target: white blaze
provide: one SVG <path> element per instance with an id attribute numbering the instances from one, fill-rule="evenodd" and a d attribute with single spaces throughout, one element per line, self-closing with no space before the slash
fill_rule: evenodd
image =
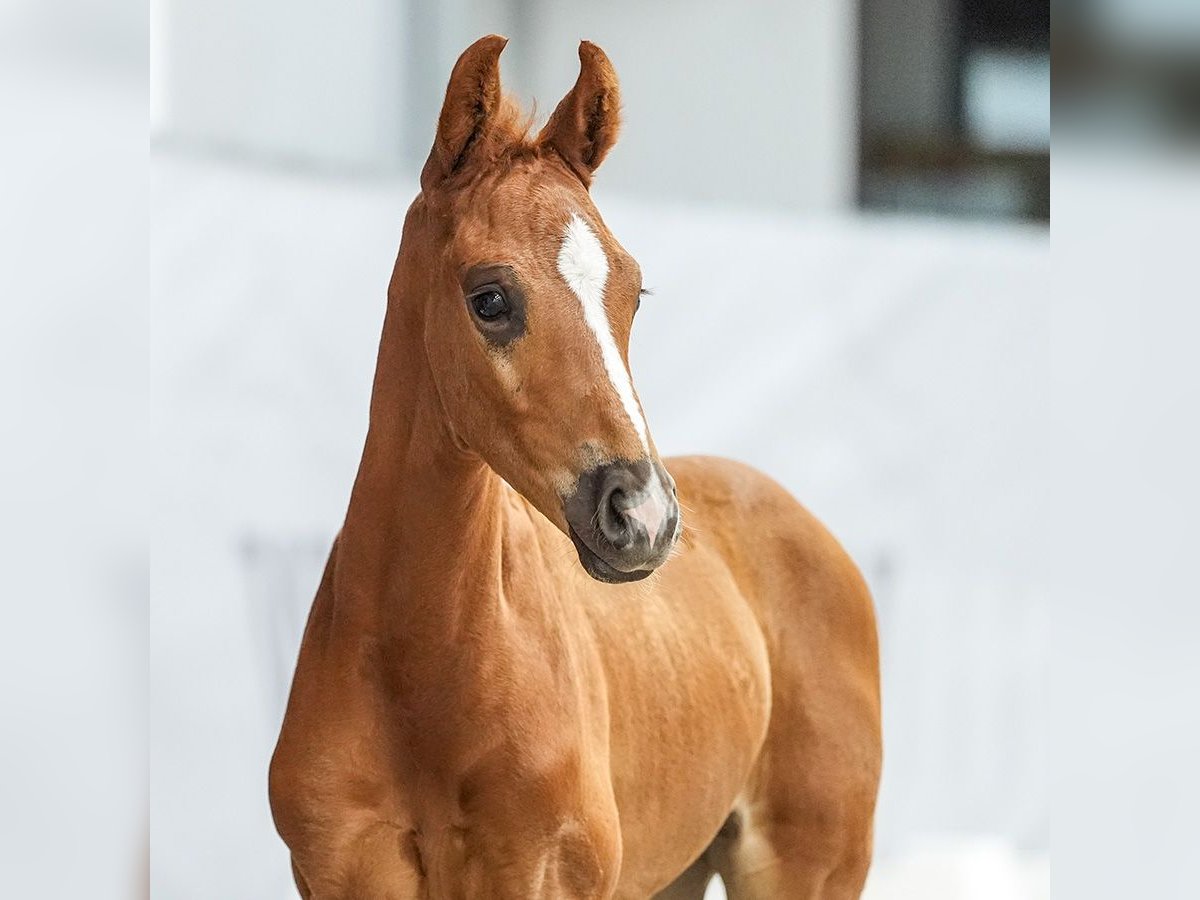
<path id="1" fill-rule="evenodd" d="M 557 261 L 559 273 L 581 302 L 585 320 L 597 341 L 605 369 L 612 385 L 645 450 L 649 454 L 646 424 L 634 393 L 630 379 L 612 333 L 604 302 L 604 295 L 609 268 L 607 258 L 597 237 L 585 221 L 576 213 L 567 224 Z"/>

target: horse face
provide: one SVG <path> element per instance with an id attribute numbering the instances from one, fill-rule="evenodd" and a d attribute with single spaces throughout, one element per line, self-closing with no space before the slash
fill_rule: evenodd
<path id="1" fill-rule="evenodd" d="M 454 168 L 442 170 L 437 143 L 423 177 L 423 191 L 435 228 L 431 257 L 438 261 L 425 319 L 430 361 L 444 407 L 457 437 L 571 537 L 585 571 L 601 581 L 622 582 L 643 578 L 666 559 L 678 538 L 680 523 L 674 485 L 656 453 L 627 365 L 628 339 L 642 289 L 640 268 L 606 228 L 586 189 L 591 175 L 616 135 L 615 122 L 576 114 L 578 109 L 616 111 L 615 76 L 600 50 L 584 45 L 580 80 L 535 141 L 526 140 L 519 129 L 493 117 L 506 115 L 499 107 L 483 133 L 469 140 L 466 163 L 461 151 L 444 153 Z M 485 76 L 475 102 L 460 105 L 475 117 L 487 104 L 489 78 Z M 480 72 L 476 45 L 465 53 L 455 71 Z M 462 131 L 444 110 L 438 133 Z M 456 79 L 452 77 L 446 106 L 457 108 Z"/>

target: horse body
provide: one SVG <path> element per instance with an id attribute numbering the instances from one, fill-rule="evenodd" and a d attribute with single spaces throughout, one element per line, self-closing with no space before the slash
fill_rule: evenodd
<path id="1" fill-rule="evenodd" d="M 586 194 L 587 178 L 615 136 L 613 75 L 601 53 L 585 44 L 580 80 L 534 145 L 523 144 L 496 118 L 498 38 L 486 38 L 467 51 L 455 69 L 422 193 L 409 212 L 389 294 L 363 457 L 347 513 L 313 605 L 271 773 L 272 809 L 304 898 L 700 898 L 712 873 L 720 871 L 731 897 L 856 897 L 866 874 L 879 761 L 877 652 L 871 601 L 857 571 L 833 538 L 779 486 L 745 466 L 709 458 L 656 459 L 631 387 L 603 386 L 620 376 L 595 309 L 611 321 L 614 346 L 627 340 L 616 299 L 632 307 L 637 267 L 604 229 Z M 473 153 L 478 170 L 451 191 L 448 186 Z M 562 353 L 586 344 L 585 320 L 600 352 Z M 464 339 L 463 322 L 473 322 L 481 337 Z M 507 315 L 492 319 L 500 296 Z"/>

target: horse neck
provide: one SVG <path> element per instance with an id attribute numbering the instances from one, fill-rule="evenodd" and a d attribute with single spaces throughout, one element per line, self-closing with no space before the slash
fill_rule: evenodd
<path id="1" fill-rule="evenodd" d="M 418 267 L 402 246 L 391 288 L 372 394 L 368 434 L 338 546 L 333 590 L 339 607 L 380 641 L 404 641 L 430 654 L 455 643 L 466 631 L 477 633 L 496 608 L 503 520 L 500 480 L 480 458 L 461 447 L 453 437 L 433 381 L 424 346 L 421 292 L 427 289 Z"/>

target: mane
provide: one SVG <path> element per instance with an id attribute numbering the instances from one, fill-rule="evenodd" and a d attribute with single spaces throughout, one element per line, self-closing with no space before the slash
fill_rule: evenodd
<path id="1" fill-rule="evenodd" d="M 500 145 L 504 147 L 507 154 L 520 155 L 534 151 L 537 146 L 536 136 L 532 130 L 537 117 L 536 103 L 532 110 L 527 111 L 523 109 L 519 101 L 510 94 L 503 94 L 493 125 L 493 133 L 499 140 Z"/>

